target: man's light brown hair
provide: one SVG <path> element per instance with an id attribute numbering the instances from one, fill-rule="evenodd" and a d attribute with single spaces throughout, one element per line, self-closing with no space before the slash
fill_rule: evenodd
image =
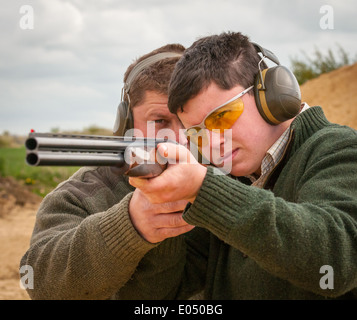
<path id="1" fill-rule="evenodd" d="M 129 96 L 124 92 L 123 101 L 129 102 L 130 98 L 130 109 L 140 104 L 144 100 L 146 91 L 153 91 L 160 94 L 168 95 L 168 88 L 172 73 L 176 64 L 180 57 L 171 57 L 159 61 L 145 68 L 134 80 L 131 85 Z M 149 57 L 162 52 L 168 52 L 183 53 L 185 49 L 181 44 L 168 44 L 142 56 L 130 65 L 124 75 L 124 81 L 125 83 L 130 73 L 137 64 Z"/>

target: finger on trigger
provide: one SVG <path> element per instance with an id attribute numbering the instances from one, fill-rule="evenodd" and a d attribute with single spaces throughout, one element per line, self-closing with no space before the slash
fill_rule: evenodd
<path id="1" fill-rule="evenodd" d="M 160 143 L 158 146 L 158 150 L 161 156 L 167 158 L 168 156 L 168 148 L 166 143 Z"/>
<path id="2" fill-rule="evenodd" d="M 176 164 L 180 157 L 180 148 L 181 146 L 176 144 L 170 143 L 160 143 L 158 146 L 158 150 L 160 154 L 161 155 L 168 160 L 168 163 L 172 164 Z"/>

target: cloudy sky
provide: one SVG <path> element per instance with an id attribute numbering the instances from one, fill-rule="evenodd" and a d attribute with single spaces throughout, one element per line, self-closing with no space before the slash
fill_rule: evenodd
<path id="1" fill-rule="evenodd" d="M 283 64 L 290 67 L 290 57 L 303 57 L 302 51 L 311 55 L 316 47 L 321 50 L 336 49 L 339 44 L 354 58 L 357 53 L 357 6 L 355 0 L 269 0 L 246 1 L 236 0 L 95 0 L 0 0 L 0 133 L 7 131 L 14 134 L 26 134 L 32 128 L 39 132 L 49 131 L 53 128 L 64 130 L 78 130 L 93 125 L 112 129 L 121 91 L 123 74 L 130 63 L 136 58 L 166 43 L 180 43 L 187 47 L 200 37 L 227 31 L 240 31 L 275 53 Z"/>

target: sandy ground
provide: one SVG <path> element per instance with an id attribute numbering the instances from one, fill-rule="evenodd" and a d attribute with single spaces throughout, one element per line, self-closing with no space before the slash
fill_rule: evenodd
<path id="1" fill-rule="evenodd" d="M 29 299 L 27 292 L 20 287 L 20 280 L 19 271 L 20 259 L 25 252 L 28 246 L 34 223 L 37 209 L 40 202 L 41 198 L 33 194 L 18 182 L 11 178 L 0 178 L 0 272 L 0 300 L 20 300 Z"/>
<path id="2" fill-rule="evenodd" d="M 323 109 L 328 119 L 332 122 L 347 125 L 356 129 L 357 129 L 357 63 L 350 66 L 346 66 L 328 73 L 322 75 L 305 83 L 301 87 L 302 101 L 306 101 L 311 106 L 320 105 Z"/>
<path id="3" fill-rule="evenodd" d="M 31 193 L 27 188 L 11 178 L 0 178 L 0 288 L 0 300 L 20 300 L 29 299 L 25 290 L 21 289 L 20 284 L 19 267 L 20 259 L 28 247 L 30 238 L 34 224 L 36 212 L 40 202 L 41 198 Z M 308 102 L 311 106 L 316 105 L 320 105 L 324 110 L 327 116 L 330 121 L 351 126 L 357 130 L 357 64 L 345 67 L 323 75 L 304 84 L 301 88 L 302 96 L 302 100 Z"/>

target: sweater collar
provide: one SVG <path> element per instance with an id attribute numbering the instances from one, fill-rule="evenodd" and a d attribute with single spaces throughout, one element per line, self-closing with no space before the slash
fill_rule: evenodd
<path id="1" fill-rule="evenodd" d="M 315 133 L 325 127 L 331 124 L 327 119 L 321 107 L 319 106 L 315 106 L 309 108 L 305 111 L 299 114 L 294 120 L 291 125 L 291 133 L 294 134 L 293 146 L 292 147 L 291 152 L 293 152 L 299 148 L 305 141 Z"/>

